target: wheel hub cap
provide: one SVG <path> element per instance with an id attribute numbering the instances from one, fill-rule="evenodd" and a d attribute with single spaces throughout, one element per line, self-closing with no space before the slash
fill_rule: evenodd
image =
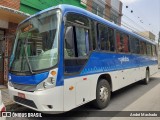
<path id="1" fill-rule="evenodd" d="M 108 95 L 108 89 L 106 87 L 102 86 L 100 89 L 100 100 L 103 102 L 107 101 Z"/>

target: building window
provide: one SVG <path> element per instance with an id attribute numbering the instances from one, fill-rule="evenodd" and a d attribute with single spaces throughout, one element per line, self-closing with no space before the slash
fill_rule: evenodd
<path id="1" fill-rule="evenodd" d="M 104 17 L 105 12 L 103 11 L 106 9 L 96 3 L 94 2 L 93 1 L 92 8 L 92 12 L 97 15 L 101 17 Z"/>
<path id="2" fill-rule="evenodd" d="M 111 10 L 110 20 L 116 24 L 119 23 L 119 16 L 118 12 L 117 12 L 113 10 Z"/>

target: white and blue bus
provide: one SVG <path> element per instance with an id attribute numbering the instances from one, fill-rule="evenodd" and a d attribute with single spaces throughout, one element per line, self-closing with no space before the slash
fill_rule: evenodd
<path id="1" fill-rule="evenodd" d="M 81 8 L 68 5 L 60 5 L 42 11 L 32 16 L 20 23 L 17 29 L 17 33 L 14 46 L 13 53 L 11 57 L 9 78 L 8 87 L 12 100 L 19 104 L 37 111 L 46 112 L 57 112 L 55 111 L 63 112 L 68 111 L 91 101 L 92 101 L 97 108 L 102 109 L 106 107 L 110 101 L 111 93 L 119 89 L 138 81 L 143 80 L 144 84 L 148 84 L 150 75 L 152 75 L 158 71 L 158 65 L 156 45 L 155 43 L 127 30 Z"/>

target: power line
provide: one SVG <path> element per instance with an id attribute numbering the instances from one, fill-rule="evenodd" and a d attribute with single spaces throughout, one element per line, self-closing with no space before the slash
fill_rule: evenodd
<path id="1" fill-rule="evenodd" d="M 132 20 L 132 19 L 127 16 L 123 14 L 123 16 L 124 16 L 134 23 L 135 25 L 136 23 L 137 27 L 141 26 L 141 28 L 142 28 L 146 31 L 148 30 L 146 29 L 137 23 Z M 114 12 L 119 12 L 119 10 L 113 6 L 112 5 L 112 10 L 116 11 Z M 124 22 L 123 20 L 122 23 L 117 22 L 117 23 L 122 25 L 126 27 L 126 25 L 123 24 Z M 103 16 L 107 17 L 110 21 L 111 21 L 111 20 L 110 16 L 107 16 L 103 14 Z M 87 6 L 89 7 L 95 10 L 95 8 L 92 6 Z M 147 36 L 143 33 L 140 33 L 142 34 L 138 34 L 140 35 Z M 102 11 L 98 11 L 97 8 L 96 11 L 100 12 Z M 138 30 L 137 30 L 137 31 L 141 32 Z M 132 31 L 134 31 L 133 29 Z M 101 12 L 101 14 L 102 14 L 102 13 Z M 125 23 L 125 24 L 126 24 L 127 23 Z M 127 27 L 127 28 L 128 28 L 129 27 Z"/>
<path id="2" fill-rule="evenodd" d="M 150 27 L 153 26 L 151 27 L 154 28 L 155 29 L 156 27 L 152 24 L 151 23 L 153 22 L 148 21 L 148 18 L 147 20 L 145 16 L 143 16 L 145 19 L 145 22 L 141 17 L 137 16 L 133 11 L 132 15 L 140 22 L 146 27 L 147 27 L 147 30 L 150 25 Z M 132 4 L 132 7 L 133 5 L 136 9 L 137 7 L 136 6 Z M 128 5 L 126 5 L 123 3 L 126 7 Z M 140 13 L 141 13 L 141 11 L 137 11 Z M 128 6 L 127 10 L 129 8 Z M 153 30 L 152 28 L 152 31 L 153 33 Z M 155 35 L 155 30 L 154 32 Z M 150 31 L 151 31 L 151 30 L 150 29 Z"/>
<path id="3" fill-rule="evenodd" d="M 135 33 L 139 35 L 143 37 L 145 37 L 149 39 L 144 33 L 139 34 L 136 32 L 140 32 L 140 31 L 136 29 L 135 31 L 135 28 L 134 28 L 129 25 L 125 23 L 124 24 L 122 20 L 122 23 L 118 22 L 116 23 L 120 24 L 126 28 L 129 29 Z M 111 18 L 109 18 L 111 17 L 105 14 L 101 13 L 102 14 L 104 15 L 102 16 L 106 16 L 104 17 L 108 19 L 108 20 L 112 22 Z M 93 9 L 99 12 L 102 12 L 98 10 L 93 7 L 94 6 L 86 5 L 93 10 Z M 144 36 L 142 36 L 142 35 L 143 35 Z"/>
<path id="4" fill-rule="evenodd" d="M 147 26 L 147 29 L 146 27 L 146 22 L 142 21 L 143 20 L 137 20 L 142 23 L 141 24 L 145 25 L 143 26 L 142 26 L 136 22 L 134 21 L 130 18 L 124 14 L 123 13 L 123 17 L 128 18 L 126 19 L 130 19 L 130 21 L 133 21 L 131 22 L 137 25 L 137 27 L 139 27 L 143 28 L 144 31 L 149 31 Z M 133 11 L 134 10 L 130 10 L 130 12 L 135 16 L 136 20 L 138 17 L 136 17 L 136 16 Z M 119 11 L 119 9 L 118 9 L 113 6 L 112 7 L 115 11 Z M 147 24 L 151 26 L 151 23 L 149 22 L 148 23 L 150 24 Z M 152 25 L 152 26 L 154 29 L 156 28 Z M 127 8 L 128 8 L 127 4 L 126 7 Z M 153 28 L 152 31 L 153 33 Z M 138 18 L 140 19 L 140 17 Z M 124 4 L 124 3 L 123 2 L 123 4 Z M 151 30 L 150 29 L 150 31 L 151 31 Z M 155 35 L 155 32 L 154 33 Z"/>
<path id="5" fill-rule="evenodd" d="M 123 13 L 123 17 L 127 18 L 128 19 L 133 22 L 133 23 L 137 25 L 137 27 L 140 27 L 144 29 L 142 30 L 148 31 L 148 30 L 139 24 L 134 21 L 129 17 L 124 14 Z M 113 9 L 117 11 L 120 11 L 118 9 L 112 6 Z M 133 15 L 133 10 L 131 10 L 132 12 Z"/>

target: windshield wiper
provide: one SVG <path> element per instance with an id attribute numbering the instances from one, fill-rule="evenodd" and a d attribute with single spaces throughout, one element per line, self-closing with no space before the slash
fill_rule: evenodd
<path id="1" fill-rule="evenodd" d="M 27 49 L 28 37 L 25 39 L 25 44 L 24 48 L 26 59 L 29 69 L 29 71 L 32 73 L 30 74 L 34 74 L 34 72 L 32 70 L 28 57 Z"/>

